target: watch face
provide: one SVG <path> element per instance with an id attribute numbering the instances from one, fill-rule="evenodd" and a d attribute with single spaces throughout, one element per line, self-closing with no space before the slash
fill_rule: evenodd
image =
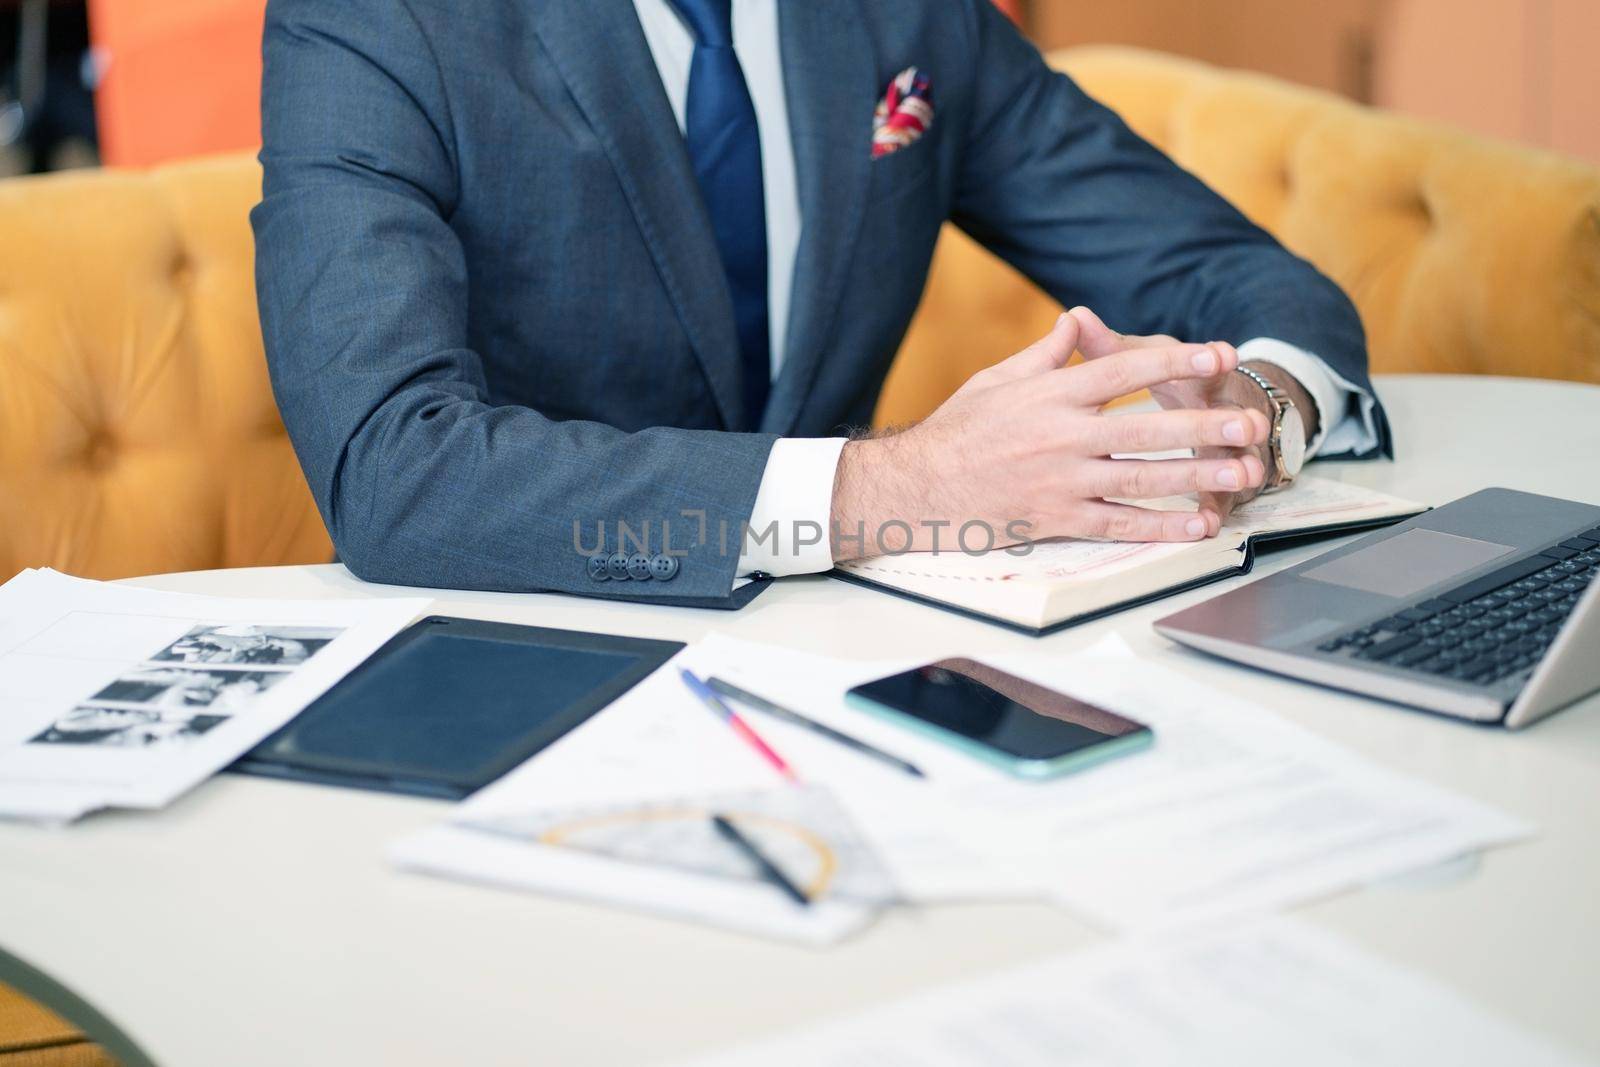
<path id="1" fill-rule="evenodd" d="M 1289 407 L 1283 414 L 1279 444 L 1281 455 L 1286 473 L 1291 478 L 1298 476 L 1305 461 L 1307 442 L 1303 420 L 1297 408 Z"/>

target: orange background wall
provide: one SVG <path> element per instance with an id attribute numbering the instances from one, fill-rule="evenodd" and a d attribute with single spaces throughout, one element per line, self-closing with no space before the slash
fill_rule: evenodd
<path id="1" fill-rule="evenodd" d="M 1217 65 L 1255 70 L 1285 79 L 1358 97 L 1369 79 L 1371 30 L 1383 0 L 1122 0 L 1113 4 L 1080 0 L 1027 0 L 1022 21 L 1032 37 L 1045 49 L 1086 44 L 1124 44 L 1198 58 Z M 1446 0 L 1465 4 L 1472 0 Z"/>
<path id="2" fill-rule="evenodd" d="M 211 152 L 250 148 L 259 144 L 260 38 L 266 0 L 89 0 L 90 29 L 103 75 L 96 102 L 103 160 L 114 165 L 142 165 Z"/>
<path id="3" fill-rule="evenodd" d="M 1375 96 L 1380 103 L 1410 113 L 1463 125 L 1495 137 L 1556 149 L 1600 164 L 1600 0 L 1405 0 L 1390 7 L 1379 30 L 1387 45 L 1375 70 Z"/>
<path id="4" fill-rule="evenodd" d="M 1594 58 L 1600 35 L 1600 0 L 1118 0 L 997 0 L 1045 48 L 1088 43 L 1122 43 L 1185 55 L 1224 66 L 1254 69 L 1403 112 L 1436 119 L 1495 137 L 1550 148 L 1600 164 L 1600 62 Z M 266 0 L 89 0 L 91 31 L 105 70 L 98 101 L 103 157 L 112 164 L 145 164 L 197 154 L 254 147 L 259 141 L 260 30 Z"/>
<path id="5" fill-rule="evenodd" d="M 1084 0 L 1021 0 L 1022 23 L 1044 48 L 1093 43 L 1129 44 L 1189 56 L 1214 64 L 1256 70 L 1393 110 L 1444 122 L 1493 137 L 1550 149 L 1600 164 L 1600 0 L 1125 0 L 1113 4 Z"/>
<path id="6" fill-rule="evenodd" d="M 102 158 L 107 164 L 139 166 L 187 156 L 252 148 L 259 144 L 260 34 L 267 0 L 88 0 L 91 31 L 103 74 L 96 101 Z M 1020 0 L 995 0 L 1007 14 L 1018 18 Z"/>

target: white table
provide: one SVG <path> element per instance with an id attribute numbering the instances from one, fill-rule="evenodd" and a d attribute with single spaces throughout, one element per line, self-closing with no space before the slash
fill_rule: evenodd
<path id="1" fill-rule="evenodd" d="M 440 803 L 223 775 L 159 814 L 106 814 L 61 832 L 0 826 L 0 977 L 49 1000 L 134 1064 L 191 1067 L 309 1064 L 577 1064 L 633 1062 L 715 1046 L 1100 940 L 1070 914 L 1042 905 L 979 905 L 896 912 L 860 938 L 828 951 L 798 948 L 608 909 L 397 874 L 381 859 L 385 843 L 442 818 Z M 1538 838 L 1457 868 L 1320 902 L 1300 914 L 1598 1059 L 1600 1043 L 1600 697 L 1517 734 L 1456 723 L 1231 668 L 1169 645 L 1150 631 L 1150 620 L 1221 590 L 1212 588 L 1039 640 L 824 578 L 786 580 L 736 615 L 556 597 L 442 592 L 441 613 L 690 641 L 714 631 L 846 657 L 978 653 L 1022 646 L 1069 651 L 1116 630 L 1152 659 L 1251 699 L 1389 766 L 1501 806 L 1540 825 Z M 1380 382 L 1398 437 L 1399 463 L 1324 465 L 1321 472 L 1436 504 L 1493 484 L 1600 502 L 1600 388 L 1523 380 L 1397 377 Z M 239 596 L 359 597 L 394 593 L 357 582 L 341 566 L 322 566 L 171 575 L 138 580 L 149 587 Z M 1306 557 L 1314 548 L 1264 558 L 1260 573 Z"/>

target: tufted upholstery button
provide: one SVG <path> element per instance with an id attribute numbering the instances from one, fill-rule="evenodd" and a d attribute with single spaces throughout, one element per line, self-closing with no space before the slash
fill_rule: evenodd
<path id="1" fill-rule="evenodd" d="M 587 558 L 586 568 L 589 578 L 595 581 L 604 581 L 609 580 L 610 576 L 608 568 L 608 558 L 603 555 L 594 555 Z"/>
<path id="2" fill-rule="evenodd" d="M 248 208 L 260 198 L 261 171 L 250 153 L 147 170 L 82 171 L 0 186 L 0 395 L 8 417 L 0 419 L 0 577 L 46 564 L 92 579 L 241 566 L 328 562 L 334 551 L 274 406 L 256 315 Z"/>
<path id="3" fill-rule="evenodd" d="M 611 578 L 617 580 L 629 580 L 630 574 L 628 565 L 629 557 L 625 554 L 619 551 L 612 554 L 607 558 L 607 569 Z"/>
<path id="4" fill-rule="evenodd" d="M 117 456 L 118 449 L 114 442 L 104 433 L 95 433 L 90 437 L 84 456 L 84 467 L 92 473 L 101 473 L 111 468 Z"/>
<path id="5" fill-rule="evenodd" d="M 671 580 L 678 574 L 680 566 L 678 557 L 662 554 L 657 554 L 649 558 L 649 567 L 650 573 L 656 580 L 665 581 Z"/>
<path id="6" fill-rule="evenodd" d="M 635 580 L 648 580 L 652 579 L 651 562 L 651 557 L 643 553 L 635 553 L 628 558 L 628 568 L 629 576 Z"/>

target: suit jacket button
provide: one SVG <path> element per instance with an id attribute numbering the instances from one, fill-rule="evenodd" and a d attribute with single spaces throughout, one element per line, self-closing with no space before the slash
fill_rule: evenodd
<path id="1" fill-rule="evenodd" d="M 628 557 L 620 551 L 614 553 L 607 557 L 606 565 L 610 578 L 617 580 L 628 580 L 630 576 L 628 566 Z"/>
<path id="2" fill-rule="evenodd" d="M 651 557 L 643 553 L 636 553 L 629 557 L 627 563 L 628 575 L 635 580 L 648 580 L 652 579 Z"/>
<path id="3" fill-rule="evenodd" d="M 589 556 L 586 564 L 588 576 L 595 581 L 606 581 L 610 577 L 607 564 L 607 557 L 603 555 Z"/>
<path id="4" fill-rule="evenodd" d="M 657 580 L 665 581 L 670 580 L 678 574 L 680 566 L 678 557 L 658 553 L 649 559 L 649 572 Z"/>

